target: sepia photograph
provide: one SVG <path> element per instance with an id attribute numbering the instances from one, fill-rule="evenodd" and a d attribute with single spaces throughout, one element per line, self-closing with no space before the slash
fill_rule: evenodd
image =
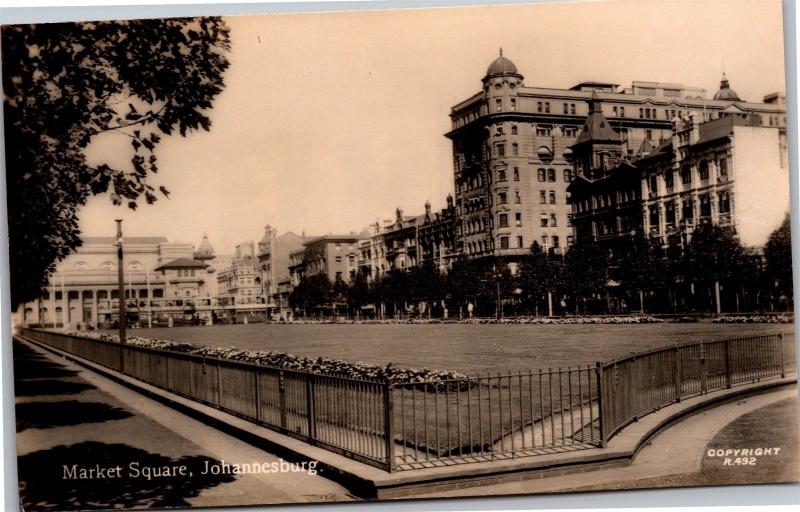
<path id="1" fill-rule="evenodd" d="M 11 302 L 16 459 L 20 510 L 162 509 L 506 496 L 800 482 L 800 444 L 790 210 L 790 172 L 782 3 L 778 0 L 587 1 L 134 19 L 97 19 L 1 25 L 1 41 L 9 276 L 4 285 Z"/>

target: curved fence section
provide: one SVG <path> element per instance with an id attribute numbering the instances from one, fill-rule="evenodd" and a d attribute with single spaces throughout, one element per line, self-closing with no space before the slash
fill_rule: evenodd
<path id="1" fill-rule="evenodd" d="M 792 332 L 773 334 L 685 344 L 634 355 L 608 363 L 597 365 L 600 378 L 601 441 L 603 445 L 617 432 L 632 421 L 672 403 L 679 402 L 683 399 L 713 391 L 772 378 L 784 377 L 797 371 L 794 336 Z"/>
<path id="2" fill-rule="evenodd" d="M 605 446 L 609 439 L 632 421 L 683 399 L 762 380 L 780 378 L 797 372 L 793 332 L 685 344 L 651 351 L 596 365 L 509 373 L 448 380 L 401 383 L 298 372 L 256 364 L 129 345 L 49 331 L 22 328 L 21 335 L 293 437 L 387 471 L 403 470 L 540 455 Z"/>

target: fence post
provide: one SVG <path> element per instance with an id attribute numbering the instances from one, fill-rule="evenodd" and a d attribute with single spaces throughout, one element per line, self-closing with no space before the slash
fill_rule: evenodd
<path id="1" fill-rule="evenodd" d="M 221 401 L 222 395 L 222 390 L 221 371 L 222 365 L 220 361 L 218 361 L 216 366 L 217 370 L 216 381 L 216 405 L 220 408 L 222 405 Z"/>
<path id="2" fill-rule="evenodd" d="M 279 396 L 280 424 L 281 432 L 285 434 L 287 423 L 286 397 L 285 394 L 285 376 L 283 370 L 279 370 L 279 380 L 278 384 Z"/>
<path id="3" fill-rule="evenodd" d="M 387 460 L 388 471 L 393 472 L 395 465 L 394 434 L 393 421 L 393 396 L 394 384 L 387 378 L 384 383 L 383 387 L 384 397 L 384 421 L 385 449 Z"/>
<path id="4" fill-rule="evenodd" d="M 603 376 L 603 366 L 601 362 L 597 362 L 596 365 L 597 390 L 598 412 L 598 417 L 600 440 L 600 447 L 605 448 L 607 444 L 607 437 L 606 432 L 607 426 L 605 420 L 605 416 L 604 411 L 607 406 L 604 402 L 603 395 L 604 395 Z"/>
<path id="5" fill-rule="evenodd" d="M 308 427 L 308 436 L 313 439 L 316 437 L 315 420 L 316 422 L 315 414 L 314 391 L 314 378 L 313 374 L 309 373 L 306 376 L 306 403 Z"/>
<path id="6" fill-rule="evenodd" d="M 699 346 L 700 354 L 700 374 L 701 394 L 706 394 L 708 390 L 707 389 L 706 361 L 705 344 L 704 342 L 701 342 Z"/>
<path id="7" fill-rule="evenodd" d="M 672 351 L 674 360 L 674 376 L 675 398 L 676 403 L 681 402 L 682 388 L 682 371 L 681 356 L 679 347 L 675 346 Z"/>
<path id="8" fill-rule="evenodd" d="M 725 377 L 726 388 L 730 389 L 732 386 L 731 357 L 730 356 L 730 341 L 731 340 L 727 339 L 723 341 L 724 353 Z"/>
<path id="9" fill-rule="evenodd" d="M 779 338 L 779 342 L 780 346 L 779 349 L 781 364 L 781 378 L 786 378 L 786 352 L 785 333 L 780 333 Z"/>
<path id="10" fill-rule="evenodd" d="M 256 368 L 254 374 L 254 395 L 256 404 L 256 418 L 257 422 L 261 421 L 262 403 L 261 404 L 260 378 L 261 372 L 260 368 Z"/>

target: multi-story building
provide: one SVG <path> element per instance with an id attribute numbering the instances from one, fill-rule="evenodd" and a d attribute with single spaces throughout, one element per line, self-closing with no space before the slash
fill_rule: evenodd
<path id="1" fill-rule="evenodd" d="M 789 182 L 784 129 L 776 123 L 764 125 L 754 114 L 723 115 L 704 123 L 697 112 L 675 116 L 672 122 L 672 137 L 657 143 L 643 143 L 634 159 L 620 161 L 619 140 L 613 141 L 613 133 L 598 137 L 592 128 L 602 122 L 602 113 L 592 114 L 581 134 L 587 140 L 572 147 L 576 178 L 568 189 L 573 207 L 573 223 L 578 236 L 590 235 L 613 253 L 618 242 L 638 231 L 673 246 L 686 244 L 699 221 L 734 226 L 742 244 L 757 250 L 763 246 L 770 232 L 780 224 L 789 208 Z M 734 93 L 722 89 L 717 95 Z"/>
<path id="2" fill-rule="evenodd" d="M 281 306 L 275 297 L 279 292 L 279 283 L 289 279 L 290 253 L 303 247 L 306 237 L 290 232 L 277 236 L 277 230 L 267 225 L 263 236 L 258 245 L 257 260 L 258 258 L 262 290 L 261 295 L 266 299 L 267 307 L 271 309 Z"/>
<path id="3" fill-rule="evenodd" d="M 292 284 L 296 286 L 302 278 L 323 273 L 327 275 L 330 280 L 348 282 L 355 276 L 358 269 L 359 245 L 365 235 L 349 234 L 351 235 L 325 235 L 314 238 L 303 243 L 303 248 L 289 252 L 290 265 L 289 270 Z"/>
<path id="4" fill-rule="evenodd" d="M 235 249 L 235 255 L 228 266 L 219 270 L 217 274 L 218 290 L 218 299 L 221 306 L 229 306 L 263 304 L 261 277 L 258 260 L 256 259 L 255 245 L 251 240 L 237 245 Z"/>
<path id="5" fill-rule="evenodd" d="M 644 232 L 674 246 L 689 241 L 693 229 L 699 221 L 710 221 L 717 224 L 734 226 L 742 244 L 758 251 L 763 248 L 771 231 L 780 225 L 789 210 L 789 181 L 784 132 L 777 126 L 763 126 L 751 116 L 729 116 L 702 123 L 693 114 L 675 119 L 672 138 L 636 163 L 641 172 L 640 184 L 642 192 L 641 214 Z"/>
<path id="6" fill-rule="evenodd" d="M 567 188 L 575 172 L 571 159 L 572 147 L 590 111 L 589 99 L 593 93 L 601 101 L 597 104 L 608 125 L 618 136 L 621 158 L 633 158 L 646 141 L 654 142 L 672 138 L 672 118 L 692 112 L 706 120 L 727 116 L 747 115 L 763 125 L 785 127 L 785 108 L 779 94 L 767 96 L 764 103 L 752 103 L 740 99 L 724 76 L 715 98 L 707 100 L 703 89 L 675 84 L 634 81 L 631 87 L 622 89 L 615 83 L 583 82 L 568 89 L 527 86 L 514 64 L 502 54 L 489 66 L 480 92 L 454 106 L 451 112 L 452 129 L 447 135 L 453 142 L 456 220 L 456 250 L 470 257 L 492 256 L 513 256 L 526 252 L 534 240 L 546 247 L 564 247 L 572 232 L 568 217 L 571 210 L 567 200 Z"/>
<path id="7" fill-rule="evenodd" d="M 132 321 L 147 324 L 154 322 L 187 320 L 187 313 L 197 319 L 208 321 L 211 316 L 212 297 L 208 292 L 206 267 L 208 263 L 194 258 L 194 250 L 191 244 L 172 242 L 163 237 L 124 237 L 122 241 L 126 305 Z M 118 319 L 118 301 L 119 297 L 116 237 L 85 237 L 81 246 L 57 264 L 55 272 L 49 278 L 49 287 L 40 298 L 23 306 L 21 321 L 26 324 L 57 324 L 69 328 L 109 324 Z"/>

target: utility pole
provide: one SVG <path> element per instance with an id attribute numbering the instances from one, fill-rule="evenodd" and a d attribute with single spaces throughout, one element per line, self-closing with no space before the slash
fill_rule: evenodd
<path id="1" fill-rule="evenodd" d="M 117 229 L 117 253 L 118 275 L 118 293 L 119 297 L 118 301 L 119 321 L 119 339 L 121 344 L 126 344 L 126 325 L 127 321 L 126 312 L 126 305 L 124 279 L 123 260 L 122 233 L 122 219 L 116 219 Z"/>

